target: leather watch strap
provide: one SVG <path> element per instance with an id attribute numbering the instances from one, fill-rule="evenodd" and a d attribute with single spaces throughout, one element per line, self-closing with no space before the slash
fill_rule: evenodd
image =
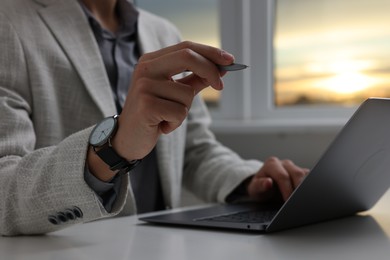
<path id="1" fill-rule="evenodd" d="M 108 165 L 110 166 L 110 170 L 115 171 L 120 169 L 120 173 L 126 173 L 130 171 L 138 165 L 141 161 L 142 160 L 136 160 L 128 161 L 119 155 L 117 153 L 113 148 L 111 145 L 108 145 L 96 151 L 95 149 L 95 151 L 100 158 Z"/>

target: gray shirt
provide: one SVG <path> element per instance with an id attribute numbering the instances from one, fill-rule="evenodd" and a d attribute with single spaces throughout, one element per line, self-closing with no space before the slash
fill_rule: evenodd
<path id="1" fill-rule="evenodd" d="M 82 7 L 85 12 L 99 47 L 114 96 L 118 112 L 120 112 L 125 102 L 133 71 L 139 57 L 139 53 L 137 43 L 137 28 L 138 12 L 130 2 L 126 0 L 119 0 L 116 9 L 120 19 L 120 28 L 115 34 L 103 28 L 86 7 L 80 2 Z M 144 158 L 141 164 L 130 173 L 131 184 L 136 199 L 137 209 L 138 213 L 142 213 L 164 209 L 164 202 L 157 164 L 157 156 L 154 148 L 151 153 Z M 85 174 L 85 179 L 88 185 L 96 192 L 107 211 L 110 212 L 113 204 L 119 191 L 120 183 L 120 178 L 115 178 L 108 183 L 100 181 L 90 173 L 87 168 Z"/>

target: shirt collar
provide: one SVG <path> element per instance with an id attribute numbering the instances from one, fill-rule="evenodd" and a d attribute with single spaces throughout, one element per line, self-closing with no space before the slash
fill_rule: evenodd
<path id="1" fill-rule="evenodd" d="M 80 1 L 79 2 L 87 17 L 91 25 L 100 31 L 100 32 L 104 37 L 111 38 L 123 37 L 131 35 L 136 33 L 138 17 L 139 13 L 130 0 L 118 0 L 117 5 L 117 11 L 119 12 L 120 26 L 118 31 L 115 35 L 111 32 L 101 27 L 101 26 L 86 6 Z"/>

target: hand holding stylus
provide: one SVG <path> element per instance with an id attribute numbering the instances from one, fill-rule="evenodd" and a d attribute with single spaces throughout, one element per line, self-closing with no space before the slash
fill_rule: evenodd
<path id="1" fill-rule="evenodd" d="M 168 134 L 180 126 L 187 116 L 194 98 L 200 91 L 209 86 L 217 90 L 223 90 L 222 77 L 229 71 L 247 68 L 246 65 L 235 64 L 233 55 L 218 48 L 191 42 L 184 42 L 144 55 L 140 59 L 134 71 L 130 89 L 122 112 L 119 118 L 119 126 L 118 131 L 113 141 L 113 145 L 120 155 L 128 160 L 143 158 L 152 150 L 161 134 Z M 172 77 L 185 71 L 193 72 L 180 79 L 174 81 Z"/>

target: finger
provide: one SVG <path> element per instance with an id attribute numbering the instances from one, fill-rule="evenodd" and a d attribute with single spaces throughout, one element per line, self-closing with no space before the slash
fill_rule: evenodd
<path id="1" fill-rule="evenodd" d="M 209 87 L 208 82 L 207 82 L 202 78 L 198 76 L 196 74 L 192 74 L 182 78 L 175 81 L 183 84 L 192 86 L 192 87 L 194 90 L 194 95 L 196 95 L 204 89 L 208 87 Z M 222 89 L 223 87 L 223 81 L 222 83 Z"/>
<path id="2" fill-rule="evenodd" d="M 159 98 L 168 100 L 182 104 L 188 108 L 191 106 L 193 99 L 195 95 L 195 91 L 193 87 L 186 84 L 183 84 L 179 82 L 170 80 L 162 81 L 144 78 L 137 82 L 137 87 L 145 94 Z"/>
<path id="3" fill-rule="evenodd" d="M 250 197 L 256 200 L 259 200 L 264 201 L 268 199 L 273 196 L 273 190 L 274 192 L 273 186 L 273 182 L 271 178 L 267 177 L 262 177 L 260 178 L 252 178 L 252 179 L 248 187 L 248 193 Z"/>
<path id="4" fill-rule="evenodd" d="M 163 99 L 155 98 L 153 101 L 149 103 L 149 109 L 148 109 L 150 117 L 149 119 L 149 123 L 151 127 L 158 126 L 160 131 L 165 134 L 167 134 L 171 132 L 180 126 L 188 114 L 188 108 L 182 104 L 172 101 Z"/>
<path id="5" fill-rule="evenodd" d="M 293 190 L 293 185 L 288 172 L 284 167 L 279 159 L 275 157 L 270 157 L 272 158 L 267 159 L 264 165 L 257 175 L 262 176 L 264 176 L 271 177 L 276 183 L 281 193 L 284 200 L 287 200 L 290 195 L 292 194 Z"/>
<path id="6" fill-rule="evenodd" d="M 299 186 L 299 185 L 303 180 L 305 177 L 308 171 L 296 165 L 290 160 L 284 160 L 283 159 L 282 164 L 287 171 L 289 175 L 292 182 L 293 186 L 294 189 Z"/>
<path id="7" fill-rule="evenodd" d="M 157 51 L 146 54 L 141 57 L 141 60 L 152 60 L 175 51 L 186 49 L 190 49 L 198 53 L 216 64 L 225 65 L 229 65 L 234 62 L 234 56 L 231 54 L 221 49 L 206 45 L 189 41 L 183 41 L 183 42 L 161 49 Z"/>
<path id="8" fill-rule="evenodd" d="M 196 75 L 201 78 L 206 86 L 210 85 L 216 89 L 222 89 L 223 85 L 220 74 L 220 72 L 215 64 L 206 58 L 194 51 L 189 49 L 182 49 L 156 58 L 150 61 L 139 62 L 137 65 L 134 73 L 135 77 L 152 77 L 158 79 L 170 80 L 173 76 L 188 70 L 193 72 Z"/>

